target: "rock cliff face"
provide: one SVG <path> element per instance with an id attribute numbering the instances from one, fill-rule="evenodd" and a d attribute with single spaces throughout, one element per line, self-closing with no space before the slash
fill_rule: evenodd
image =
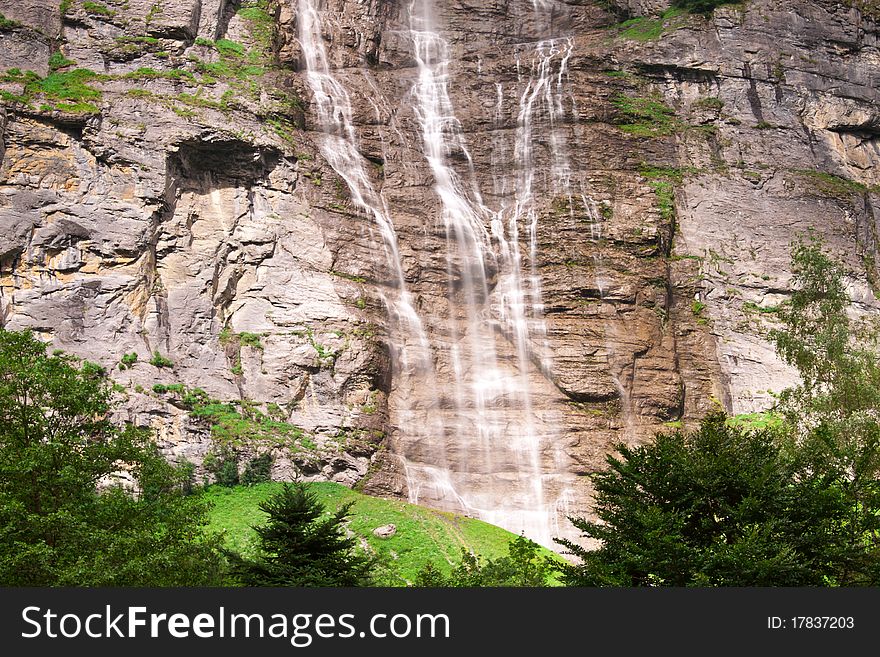
<path id="1" fill-rule="evenodd" d="M 406 3 L 386 1 L 171 0 L 165 3 L 26 0 L 1 8 L 0 326 L 32 329 L 52 344 L 112 368 L 128 419 L 155 427 L 168 456 L 204 465 L 235 452 L 242 461 L 269 450 L 275 455 L 274 476 L 326 478 L 485 517 L 541 538 L 569 533 L 563 514 L 587 512 L 589 495 L 585 474 L 599 468 L 616 441 L 642 442 L 669 422 L 693 423 L 716 405 L 736 414 L 761 410 L 794 378 L 763 337 L 790 286 L 790 241 L 812 229 L 846 262 L 856 311 L 877 311 L 880 180 L 880 53 L 875 9 L 868 3 L 821 0 L 757 0 L 720 7 L 709 17 L 672 11 L 664 0 Z M 323 116 L 317 91 L 314 51 L 322 47 L 329 74 L 346 94 L 348 132 Z M 341 163 L 330 136 L 352 145 L 358 163 Z M 304 33 L 307 11 L 315 12 L 315 33 Z"/>

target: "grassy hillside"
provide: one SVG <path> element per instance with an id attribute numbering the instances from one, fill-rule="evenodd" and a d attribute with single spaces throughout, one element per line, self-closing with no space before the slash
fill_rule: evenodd
<path id="1" fill-rule="evenodd" d="M 450 571 L 449 563 L 459 561 L 461 547 L 488 558 L 495 558 L 506 555 L 508 543 L 516 535 L 481 521 L 402 502 L 363 495 L 338 484 L 327 482 L 309 484 L 327 510 L 334 510 L 345 502 L 354 501 L 349 527 L 352 532 L 361 537 L 380 558 L 383 565 L 379 583 L 399 587 L 412 581 L 424 564 L 430 561 L 445 572 Z M 229 548 L 252 555 L 255 548 L 255 534 L 251 527 L 264 521 L 266 515 L 258 509 L 259 503 L 278 490 L 282 484 L 273 482 L 246 487 L 227 488 L 214 486 L 207 489 L 205 495 L 214 505 L 210 515 L 212 529 L 226 532 L 226 544 Z M 383 540 L 373 535 L 374 528 L 393 523 L 398 528 L 394 536 Z"/>

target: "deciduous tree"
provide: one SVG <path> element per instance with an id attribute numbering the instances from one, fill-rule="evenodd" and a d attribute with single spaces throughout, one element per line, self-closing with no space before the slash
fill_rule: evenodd
<path id="1" fill-rule="evenodd" d="M 0 584 L 13 586 L 100 585 L 149 586 L 219 584 L 221 562 L 217 538 L 206 532 L 207 508 L 197 497 L 185 495 L 189 472 L 169 465 L 158 452 L 148 432 L 112 421 L 113 388 L 102 367 L 59 352 L 47 356 L 45 345 L 28 332 L 0 331 Z"/>

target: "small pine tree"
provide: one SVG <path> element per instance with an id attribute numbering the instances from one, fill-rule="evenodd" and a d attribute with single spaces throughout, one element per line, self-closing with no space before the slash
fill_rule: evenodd
<path id="1" fill-rule="evenodd" d="M 364 586 L 370 583 L 375 559 L 356 550 L 356 538 L 346 537 L 345 522 L 350 514 L 351 503 L 344 504 L 334 513 L 326 515 L 323 507 L 302 481 L 284 485 L 281 490 L 259 506 L 268 516 L 266 524 L 254 528 L 258 535 L 259 553 L 255 559 L 248 559 L 234 553 L 228 553 L 234 577 L 244 586 L 329 587 L 343 587 Z"/>

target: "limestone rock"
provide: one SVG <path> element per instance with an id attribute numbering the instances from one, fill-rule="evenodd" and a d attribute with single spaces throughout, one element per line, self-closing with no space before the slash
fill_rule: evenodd
<path id="1" fill-rule="evenodd" d="M 396 534 L 397 530 L 396 526 L 393 524 L 388 524 L 375 528 L 372 533 L 377 537 L 385 539 L 390 537 Z"/>

